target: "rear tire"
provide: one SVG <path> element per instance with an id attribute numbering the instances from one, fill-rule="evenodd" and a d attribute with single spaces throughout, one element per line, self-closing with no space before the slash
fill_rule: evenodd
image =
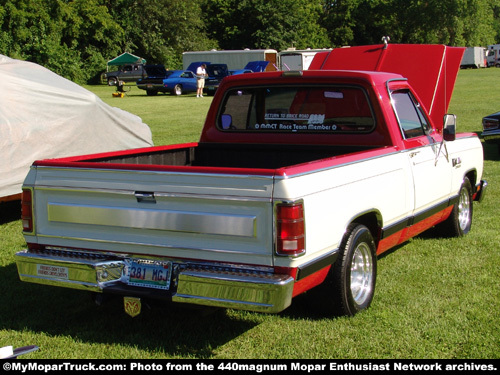
<path id="1" fill-rule="evenodd" d="M 472 186 L 469 179 L 465 177 L 460 189 L 458 201 L 454 206 L 451 214 L 445 221 L 436 227 L 441 235 L 448 237 L 461 237 L 465 235 L 470 231 L 472 224 L 473 205 L 472 192 Z"/>
<path id="2" fill-rule="evenodd" d="M 338 258 L 331 268 L 328 277 L 326 281 L 328 289 L 327 299 L 330 309 L 337 315 L 342 315 L 353 316 L 359 312 L 368 308 L 373 300 L 376 281 L 377 262 L 376 257 L 376 247 L 371 233 L 367 227 L 359 224 L 353 223 L 348 228 L 340 247 Z"/>

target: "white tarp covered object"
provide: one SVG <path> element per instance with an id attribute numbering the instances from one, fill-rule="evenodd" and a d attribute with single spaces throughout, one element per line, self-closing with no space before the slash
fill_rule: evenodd
<path id="1" fill-rule="evenodd" d="M 27 174 L 30 166 L 35 160 L 121 150 L 152 146 L 153 142 L 150 129 L 138 116 L 108 105 L 91 92 L 37 64 L 13 59 L 0 54 L 0 202 L 20 193 L 23 181 Z"/>

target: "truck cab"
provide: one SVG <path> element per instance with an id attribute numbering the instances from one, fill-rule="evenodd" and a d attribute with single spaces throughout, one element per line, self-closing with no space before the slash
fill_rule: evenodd
<path id="1" fill-rule="evenodd" d="M 495 44 L 493 45 L 488 45 L 486 59 L 487 57 L 487 66 L 490 67 L 496 67 L 500 66 L 500 44 Z"/>

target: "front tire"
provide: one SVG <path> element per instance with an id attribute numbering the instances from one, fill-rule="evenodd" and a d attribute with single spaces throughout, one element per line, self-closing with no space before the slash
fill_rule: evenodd
<path id="1" fill-rule="evenodd" d="M 459 191 L 458 201 L 454 206 L 451 214 L 443 223 L 436 227 L 439 229 L 441 234 L 447 237 L 461 237 L 465 235 L 470 231 L 472 224 L 473 205 L 472 192 L 472 186 L 469 179 L 465 177 Z"/>
<path id="2" fill-rule="evenodd" d="M 359 312 L 368 308 L 373 300 L 376 281 L 377 262 L 376 261 L 376 247 L 371 233 L 367 227 L 359 224 L 353 223 L 348 228 L 340 247 L 338 258 L 330 270 L 327 282 L 329 285 L 329 296 L 328 301 L 332 310 L 338 315 L 342 315 L 353 316 Z"/>
<path id="3" fill-rule="evenodd" d="M 175 86 L 173 90 L 172 93 L 173 94 L 175 95 L 178 96 L 182 95 L 183 91 L 182 90 L 182 86 L 178 84 L 176 85 Z"/>

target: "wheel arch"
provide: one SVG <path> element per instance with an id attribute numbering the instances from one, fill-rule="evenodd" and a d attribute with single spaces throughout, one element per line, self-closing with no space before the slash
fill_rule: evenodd
<path id="1" fill-rule="evenodd" d="M 472 187 L 473 187 L 476 185 L 477 181 L 477 170 L 473 169 L 468 171 L 464 174 L 464 178 L 467 177 L 471 183 Z"/>
<path id="2" fill-rule="evenodd" d="M 478 185 L 481 181 L 478 181 L 478 173 L 476 169 L 471 169 L 464 173 L 464 174 L 461 181 L 460 180 L 459 188 L 459 190 L 461 186 L 463 181 L 466 177 L 470 182 L 471 186 L 473 190 L 473 198 L 475 201 L 475 194 L 477 190 Z"/>
<path id="3" fill-rule="evenodd" d="M 368 228 L 371 233 L 374 240 L 377 246 L 380 239 L 381 229 L 383 226 L 383 218 L 381 212 L 377 209 L 372 209 L 359 214 L 351 219 L 346 225 L 345 232 L 349 226 L 354 223 L 362 224 Z"/>

